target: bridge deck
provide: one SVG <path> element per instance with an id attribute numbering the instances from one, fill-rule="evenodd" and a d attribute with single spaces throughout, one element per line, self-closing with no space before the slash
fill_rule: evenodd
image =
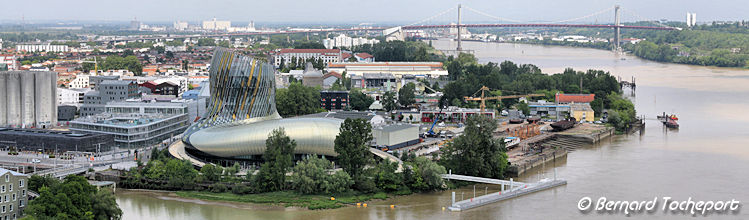
<path id="1" fill-rule="evenodd" d="M 452 174 L 443 174 L 441 175 L 443 179 L 450 179 L 467 181 L 483 183 L 491 184 L 504 185 L 511 185 L 515 186 L 522 185 L 527 185 L 526 183 L 520 182 L 511 181 L 495 179 L 479 177 L 462 175 Z"/>
<path id="2" fill-rule="evenodd" d="M 449 208 L 452 211 L 460 211 L 478 207 L 489 204 L 536 192 L 548 189 L 567 184 L 566 180 L 557 179 L 544 182 L 535 183 L 523 188 L 518 188 L 502 192 L 498 192 L 485 195 L 469 199 L 453 203 Z M 455 195 L 453 191 L 453 202 Z"/>

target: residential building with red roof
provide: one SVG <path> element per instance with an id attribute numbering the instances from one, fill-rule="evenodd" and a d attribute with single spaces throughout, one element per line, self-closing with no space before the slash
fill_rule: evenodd
<path id="1" fill-rule="evenodd" d="M 0 54 L 0 63 L 8 65 L 7 66 L 8 70 L 15 70 L 19 67 L 16 64 L 17 56 L 10 54 Z"/>
<path id="2" fill-rule="evenodd" d="M 336 81 L 341 79 L 342 77 L 342 75 L 337 72 L 333 71 L 331 71 L 323 75 L 322 80 L 323 78 L 323 88 L 330 88 Z"/>
<path id="3" fill-rule="evenodd" d="M 357 61 L 360 62 L 375 62 L 375 59 L 373 55 L 366 53 L 358 53 L 353 56 L 356 57 Z"/>

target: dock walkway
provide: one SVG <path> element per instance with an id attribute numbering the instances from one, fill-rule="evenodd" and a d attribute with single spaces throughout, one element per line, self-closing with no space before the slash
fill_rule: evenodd
<path id="1" fill-rule="evenodd" d="M 454 211 L 461 211 L 470 209 L 501 201 L 528 194 L 540 191 L 567 184 L 567 180 L 557 179 L 555 180 L 543 181 L 538 183 L 525 185 L 522 187 L 511 189 L 507 191 L 493 193 L 473 198 L 466 200 L 455 202 L 449 207 L 449 210 Z M 455 192 L 453 192 L 452 197 L 454 202 L 455 198 Z"/>

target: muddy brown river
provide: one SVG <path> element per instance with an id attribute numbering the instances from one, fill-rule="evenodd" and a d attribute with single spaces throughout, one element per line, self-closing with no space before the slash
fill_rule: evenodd
<path id="1" fill-rule="evenodd" d="M 350 207 L 331 210 L 316 211 L 248 204 L 222 203 L 176 198 L 167 193 L 149 193 L 118 190 L 117 201 L 124 213 L 123 219 L 445 219 L 630 219 L 622 213 L 611 214 L 594 212 L 584 213 L 578 210 L 578 202 L 584 197 L 597 199 L 603 196 L 611 200 L 651 200 L 655 197 L 671 197 L 676 200 L 738 200 L 749 203 L 749 114 L 743 111 L 749 111 L 749 69 L 704 67 L 653 62 L 626 55 L 619 55 L 609 51 L 590 49 L 533 45 L 465 42 L 463 47 L 473 51 L 482 63 L 509 60 L 519 63 L 531 63 L 537 65 L 546 73 L 557 73 L 568 67 L 583 70 L 592 68 L 605 70 L 629 80 L 634 75 L 638 86 L 634 94 L 629 93 L 635 103 L 638 114 L 646 117 L 646 126 L 642 132 L 607 139 L 593 146 L 581 148 L 569 153 L 566 159 L 547 164 L 520 177 L 517 181 L 532 181 L 551 176 L 555 166 L 559 177 L 568 180 L 568 185 L 461 212 L 442 211 L 442 207 L 449 207 L 451 191 L 397 197 L 374 203 L 367 208 Z M 679 116 L 680 130 L 665 129 L 654 117 L 662 112 L 674 113 Z M 681 219 L 691 214 L 658 212 L 633 214 L 632 217 L 654 219 Z M 706 219 L 749 219 L 749 209 L 737 213 L 708 215 Z M 496 186 L 476 185 L 476 195 L 499 190 Z M 442 40 L 432 42 L 439 49 L 455 48 L 455 42 Z M 455 191 L 466 199 L 473 195 L 473 185 Z M 389 208 L 390 203 L 397 206 L 393 209 Z"/>

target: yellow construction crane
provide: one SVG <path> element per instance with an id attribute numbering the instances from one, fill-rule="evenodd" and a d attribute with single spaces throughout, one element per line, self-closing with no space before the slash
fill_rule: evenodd
<path id="1" fill-rule="evenodd" d="M 97 58 L 98 57 L 94 56 L 94 61 L 80 60 L 80 63 L 94 63 L 95 67 L 95 70 L 94 75 L 98 75 L 98 65 Z"/>
<path id="2" fill-rule="evenodd" d="M 479 92 L 481 92 L 481 96 L 479 97 L 472 97 L 466 96 L 464 97 L 465 101 L 481 101 L 480 108 L 480 113 L 483 114 L 485 110 L 486 106 L 485 101 L 488 100 L 500 100 L 510 98 L 532 97 L 546 96 L 542 94 L 531 94 L 517 95 L 497 96 L 489 97 L 485 97 L 485 92 L 490 90 L 487 86 L 482 86 L 475 94 L 474 92 L 474 96 Z"/>

